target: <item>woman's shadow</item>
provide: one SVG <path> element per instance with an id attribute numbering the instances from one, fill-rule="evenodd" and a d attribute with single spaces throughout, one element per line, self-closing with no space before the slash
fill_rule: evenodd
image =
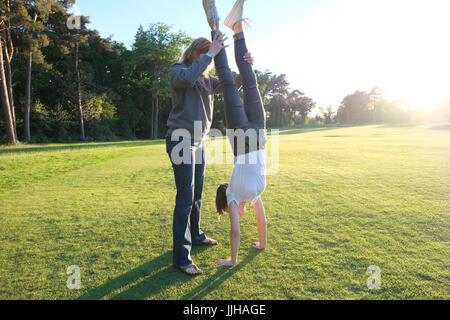
<path id="1" fill-rule="evenodd" d="M 156 295 L 171 287 L 188 282 L 195 278 L 185 275 L 171 265 L 173 252 L 169 251 L 158 257 L 104 284 L 81 295 L 77 300 L 97 300 L 101 299 L 128 300 L 144 300 Z M 258 255 L 259 251 L 253 249 L 247 255 L 238 265 L 232 268 L 224 267 L 219 269 L 215 274 L 208 278 L 207 273 L 199 277 L 206 277 L 202 284 L 192 290 L 184 296 L 179 298 L 182 300 L 194 300 L 201 299 L 219 287 L 225 281 L 250 262 Z M 138 283 L 129 287 L 132 283 Z M 121 292 L 114 294 L 117 291 Z"/>
<path id="2" fill-rule="evenodd" d="M 159 293 L 167 287 L 178 283 L 181 281 L 188 281 L 189 278 L 184 277 L 181 273 L 176 271 L 171 265 L 172 257 L 172 252 L 167 252 L 162 255 L 116 278 L 109 281 L 104 284 L 81 295 L 77 300 L 121 299 L 134 300 L 141 300 Z M 130 288 L 128 288 L 131 284 L 139 282 Z M 117 295 L 113 293 L 120 291 Z"/>

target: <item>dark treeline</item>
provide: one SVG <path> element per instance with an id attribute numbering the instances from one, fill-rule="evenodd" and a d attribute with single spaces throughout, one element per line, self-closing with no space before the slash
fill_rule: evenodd
<path id="1" fill-rule="evenodd" d="M 39 142 L 103 141 L 123 139 L 155 139 L 163 137 L 167 130 L 166 123 L 171 107 L 168 73 L 171 64 L 177 61 L 186 47 L 193 39 L 183 32 L 174 32 L 164 23 L 151 23 L 147 29 L 141 27 L 136 31 L 134 43 L 130 49 L 109 38 L 103 39 L 97 31 L 88 29 L 89 17 L 71 15 L 69 12 L 76 0 L 0 0 L 0 89 L 3 115 L 0 119 L 0 143 Z M 297 126 L 306 124 L 380 122 L 399 122 L 410 121 L 410 114 L 394 102 L 385 101 L 381 90 L 376 88 L 369 93 L 358 92 L 345 98 L 337 112 L 331 107 L 321 108 L 315 118 L 308 117 L 317 104 L 299 90 L 291 90 L 285 74 L 276 75 L 267 70 L 263 72 L 256 71 L 261 92 L 268 116 L 267 125 L 272 128 Z M 213 127 L 225 131 L 223 98 L 216 96 Z M 443 103 L 441 117 L 448 119 L 449 101 Z"/>

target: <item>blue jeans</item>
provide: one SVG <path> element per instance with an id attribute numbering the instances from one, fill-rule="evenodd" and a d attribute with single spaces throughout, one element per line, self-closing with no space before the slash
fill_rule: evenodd
<path id="1" fill-rule="evenodd" d="M 173 148 L 181 141 L 171 141 L 171 135 L 166 136 L 166 150 L 172 163 L 177 191 L 175 207 L 173 217 L 173 265 L 182 267 L 187 266 L 193 263 L 190 254 L 192 245 L 199 244 L 207 238 L 200 228 L 200 217 L 205 171 L 206 167 L 205 154 L 205 143 L 191 141 L 189 151 L 190 163 L 175 164 L 171 156 Z M 184 148 L 180 153 L 180 157 L 184 157 Z"/>
<path id="2" fill-rule="evenodd" d="M 244 132 L 250 129 L 256 130 L 259 135 L 260 131 L 265 132 L 266 126 L 266 115 L 259 90 L 255 73 L 251 64 L 245 61 L 243 57 L 248 51 L 246 44 L 244 33 L 239 33 L 234 36 L 235 59 L 242 79 L 244 102 L 242 103 L 238 89 L 231 71 L 229 67 L 227 55 L 224 48 L 214 59 L 217 74 L 224 88 L 223 92 L 225 104 L 225 110 L 226 124 L 228 129 L 243 129 Z M 256 149 L 251 149 L 255 147 L 250 145 L 246 137 L 245 144 L 244 153 L 249 153 L 258 150 L 265 148 L 265 141 L 260 141 L 258 134 L 258 137 Z M 236 137 L 231 143 L 235 156 L 239 155 Z M 216 31 L 212 31 L 212 37 L 214 37 Z"/>

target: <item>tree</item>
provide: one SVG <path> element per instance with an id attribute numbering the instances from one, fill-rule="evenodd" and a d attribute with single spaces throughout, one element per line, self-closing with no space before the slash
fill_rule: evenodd
<path id="1" fill-rule="evenodd" d="M 10 1 L 3 1 L 5 9 L 5 13 L 7 18 L 6 22 L 6 26 L 7 26 L 3 32 L 4 46 L 3 44 L 6 72 L 6 76 L 10 107 L 15 136 L 16 136 L 18 140 L 17 132 L 16 121 L 16 116 L 13 91 L 12 74 L 11 62 L 14 56 L 15 48 L 11 34 L 11 29 L 12 25 L 11 20 L 14 17 L 13 8 Z"/>
<path id="2" fill-rule="evenodd" d="M 258 86 L 261 96 L 264 105 L 269 104 L 270 100 L 269 101 L 270 87 L 271 89 L 270 84 L 272 80 L 273 76 L 271 72 L 268 70 L 263 71 L 265 72 L 258 71 L 260 70 L 255 70 L 255 74 L 257 79 Z"/>
<path id="3" fill-rule="evenodd" d="M 81 65 L 80 56 L 80 47 L 86 43 L 88 39 L 88 31 L 86 26 L 89 22 L 88 18 L 84 16 L 80 16 L 80 28 L 68 29 L 69 37 L 71 41 L 70 42 L 73 52 L 74 68 L 76 79 L 76 103 L 78 111 L 79 122 L 81 139 L 84 140 L 86 139 L 85 130 L 83 112 L 82 89 Z"/>
<path id="4" fill-rule="evenodd" d="M 333 107 L 332 106 L 328 106 L 326 107 L 322 107 L 320 108 L 320 112 L 325 121 L 326 124 L 330 124 L 333 123 L 333 119 L 336 113 Z"/>
<path id="5" fill-rule="evenodd" d="M 366 119 L 365 115 L 369 109 L 370 99 L 370 95 L 363 91 L 356 91 L 354 94 L 348 95 L 344 98 L 338 111 L 338 118 L 339 122 L 344 123 L 359 123 Z"/>
<path id="6" fill-rule="evenodd" d="M 282 115 L 285 115 L 288 107 L 287 99 L 289 94 L 289 84 L 284 73 L 279 75 L 272 75 L 263 93 L 265 98 L 266 99 L 270 99 L 270 103 L 268 104 L 268 108 L 269 118 L 267 122 L 270 127 L 283 127 L 285 122 Z"/>
<path id="7" fill-rule="evenodd" d="M 30 142 L 31 138 L 30 123 L 32 80 L 32 73 L 33 61 L 49 68 L 50 66 L 46 65 L 41 49 L 49 45 L 49 39 L 47 35 L 47 22 L 50 14 L 59 8 L 55 0 L 35 0 L 33 1 L 16 1 L 16 8 L 15 23 L 21 27 L 16 29 L 17 37 L 21 43 L 22 52 L 27 61 L 26 100 L 24 117 L 25 129 L 25 141 Z"/>
<path id="8" fill-rule="evenodd" d="M 288 106 L 290 110 L 296 114 L 300 114 L 301 124 L 305 124 L 306 119 L 309 114 L 316 105 L 314 101 L 310 98 L 305 96 L 303 93 L 298 90 L 293 90 L 288 96 Z M 298 124 L 294 122 L 295 125 Z"/>
<path id="9" fill-rule="evenodd" d="M 17 143 L 17 139 L 15 121 L 15 114 L 12 96 L 12 82 L 10 81 L 11 71 L 10 67 L 8 67 L 8 79 L 5 70 L 5 59 L 7 65 L 11 62 L 12 50 L 7 48 L 8 44 L 11 46 L 10 37 L 8 38 L 11 28 L 11 5 L 9 0 L 4 0 L 0 2 L 0 78 L 1 76 L 0 85 L 0 92 L 4 113 L 4 118 L 7 140 L 8 144 L 13 144 Z M 6 55 L 4 58 L 4 51 Z"/>
<path id="10" fill-rule="evenodd" d="M 141 107 L 141 111 L 145 114 L 147 137 L 154 139 L 158 137 L 159 133 L 160 112 L 162 104 L 170 105 L 170 99 L 169 74 L 170 66 L 180 58 L 183 49 L 193 40 L 182 32 L 171 32 L 170 27 L 162 23 L 155 24 L 151 24 L 146 31 L 141 25 L 136 34 L 130 58 L 126 67 L 128 77 L 137 90 L 135 98 Z"/>

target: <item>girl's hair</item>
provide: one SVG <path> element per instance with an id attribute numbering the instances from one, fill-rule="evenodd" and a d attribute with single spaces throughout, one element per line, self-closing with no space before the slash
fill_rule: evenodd
<path id="1" fill-rule="evenodd" d="M 216 206 L 217 212 L 221 215 L 223 215 L 223 211 L 228 207 L 227 200 L 226 191 L 228 187 L 229 184 L 227 183 L 220 185 L 217 190 L 216 197 Z"/>
<path id="2" fill-rule="evenodd" d="M 211 45 L 211 41 L 206 38 L 202 37 L 195 40 L 186 50 L 183 54 L 181 58 L 181 62 L 187 66 L 191 66 L 193 62 L 197 59 L 200 54 L 206 54 L 210 49 Z"/>

